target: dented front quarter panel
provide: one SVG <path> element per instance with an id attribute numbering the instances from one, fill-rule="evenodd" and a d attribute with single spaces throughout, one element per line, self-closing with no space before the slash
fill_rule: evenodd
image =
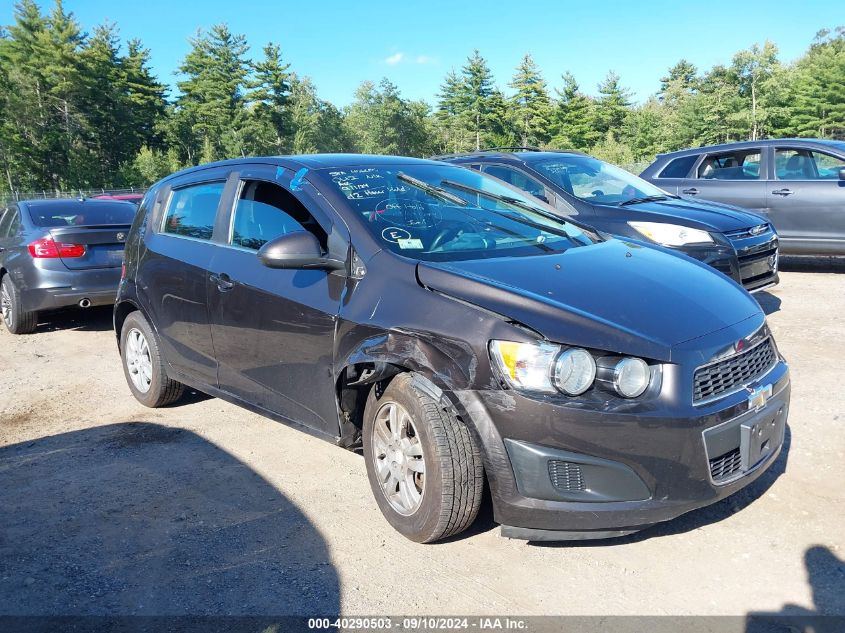
<path id="1" fill-rule="evenodd" d="M 337 378 L 345 368 L 356 363 L 386 362 L 420 373 L 443 390 L 479 389 L 495 385 L 487 355 L 487 343 L 493 337 L 530 341 L 536 338 L 481 309 L 422 288 L 416 281 L 414 263 L 381 251 L 366 263 L 368 270 L 378 269 L 378 274 L 366 274 L 363 279 L 352 282 L 340 313 L 336 341 L 335 372 Z M 463 338 L 455 338 L 454 332 L 465 333 Z"/>

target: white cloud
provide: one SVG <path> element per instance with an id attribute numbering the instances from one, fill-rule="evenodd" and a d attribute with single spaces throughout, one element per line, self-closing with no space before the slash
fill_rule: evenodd
<path id="1" fill-rule="evenodd" d="M 404 53 L 398 52 L 384 59 L 384 62 L 389 65 L 395 65 L 401 62 L 404 57 Z"/>
<path id="2" fill-rule="evenodd" d="M 425 55 L 418 55 L 414 61 L 418 64 L 430 64 L 436 62 L 435 58 Z"/>

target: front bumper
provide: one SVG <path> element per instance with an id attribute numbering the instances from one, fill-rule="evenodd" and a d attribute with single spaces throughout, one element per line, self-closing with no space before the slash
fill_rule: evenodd
<path id="1" fill-rule="evenodd" d="M 741 232 L 715 236 L 718 240 L 716 244 L 700 246 L 696 245 L 680 249 L 686 254 L 713 267 L 742 285 L 750 292 L 756 292 L 776 285 L 779 281 L 778 267 L 779 263 L 778 236 L 770 230 L 760 236 L 754 236 Z"/>
<path id="2" fill-rule="evenodd" d="M 777 459 L 782 447 L 790 397 L 790 383 L 787 365 L 781 361 L 758 381 L 760 386 L 771 386 L 772 394 L 763 406 L 751 410 L 747 392 L 737 393 L 699 409 L 678 407 L 674 410 L 600 410 L 559 406 L 507 392 L 467 392 L 456 393 L 463 409 L 473 420 L 485 449 L 486 466 L 493 497 L 495 520 L 502 525 L 503 535 L 531 540 L 574 540 L 623 536 L 716 502 L 752 483 Z M 747 436 L 758 431 L 765 434 L 766 446 L 760 438 L 753 450 Z M 742 452 L 738 460 L 731 457 L 732 451 Z M 751 456 L 752 462 L 742 463 L 742 456 Z"/>

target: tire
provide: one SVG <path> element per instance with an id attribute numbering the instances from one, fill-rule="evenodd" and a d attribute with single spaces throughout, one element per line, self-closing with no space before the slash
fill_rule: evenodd
<path id="1" fill-rule="evenodd" d="M 172 404 L 183 395 L 184 385 L 168 377 L 156 334 L 140 311 L 134 311 L 127 316 L 122 327 L 120 339 L 121 360 L 127 382 L 135 398 L 142 404 L 152 409 Z"/>
<path id="2" fill-rule="evenodd" d="M 36 328 L 38 320 L 38 313 L 34 311 L 32 312 L 27 312 L 23 310 L 20 295 L 11 280 L 10 276 L 6 273 L 0 283 L 0 307 L 2 307 L 2 319 L 9 332 L 13 334 L 28 334 L 33 332 Z"/>
<path id="3" fill-rule="evenodd" d="M 377 386 L 371 389 L 364 411 L 363 446 L 369 483 L 381 512 L 395 529 L 412 541 L 430 543 L 459 533 L 469 527 L 476 518 L 482 498 L 484 475 L 480 448 L 476 438 L 450 407 L 444 407 L 420 387 L 414 373 L 403 373 L 394 377 L 382 392 Z M 396 427 L 405 438 L 396 438 L 391 423 L 397 419 Z M 380 472 L 386 484 L 381 484 Z M 420 461 L 424 472 L 420 473 Z"/>

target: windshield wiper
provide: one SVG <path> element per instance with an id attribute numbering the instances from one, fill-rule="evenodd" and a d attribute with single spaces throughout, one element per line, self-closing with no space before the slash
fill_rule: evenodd
<path id="1" fill-rule="evenodd" d="M 441 188 L 430 184 L 399 171 L 396 177 L 402 181 L 433 196 L 456 205 L 464 207 L 469 204 L 466 200 Z"/>
<path id="2" fill-rule="evenodd" d="M 516 198 L 500 194 L 496 194 L 472 187 L 455 181 L 447 180 L 442 180 L 441 185 L 449 186 L 466 192 L 474 194 L 507 204 L 551 220 L 558 223 L 561 222 L 561 218 L 554 214 L 543 210 Z"/>
<path id="3" fill-rule="evenodd" d="M 450 180 L 442 180 L 440 184 L 446 186 L 501 202 L 550 220 L 560 224 L 562 219 L 552 213 L 546 212 L 516 198 L 499 194 L 495 194 Z M 562 237 L 571 238 L 570 234 L 565 229 L 553 227 L 522 217 L 500 212 L 494 209 L 483 209 L 483 210 L 501 217 Z"/>
<path id="4" fill-rule="evenodd" d="M 642 197 L 632 198 L 621 202 L 616 205 L 619 206 L 626 206 L 630 205 L 655 201 L 660 201 L 667 200 L 671 198 L 678 198 L 678 196 L 671 195 L 667 194 L 660 194 L 658 195 L 654 195 Z"/>

